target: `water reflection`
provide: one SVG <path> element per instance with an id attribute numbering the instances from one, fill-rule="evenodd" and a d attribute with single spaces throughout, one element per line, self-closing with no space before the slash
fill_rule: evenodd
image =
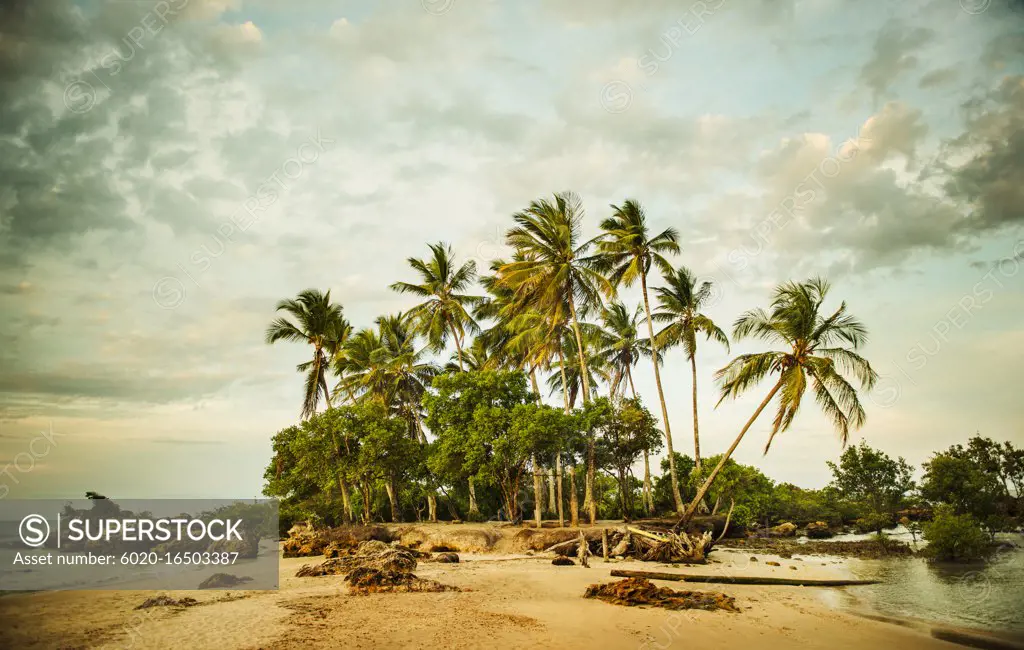
<path id="1" fill-rule="evenodd" d="M 1010 548 L 998 552 L 986 561 L 968 564 L 944 564 L 931 563 L 921 558 L 863 561 L 853 564 L 858 578 L 882 580 L 882 584 L 843 589 L 846 604 L 870 607 L 884 614 L 936 621 L 952 625 L 996 630 L 1024 632 L 1024 548 Z M 997 535 L 998 540 L 1019 544 L 1023 541 L 1021 535 Z M 910 542 L 908 532 L 900 531 L 895 537 Z M 855 537 L 842 535 L 841 539 L 851 539 Z"/>

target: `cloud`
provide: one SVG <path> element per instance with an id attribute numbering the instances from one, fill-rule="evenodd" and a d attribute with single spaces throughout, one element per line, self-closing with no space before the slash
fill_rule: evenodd
<path id="1" fill-rule="evenodd" d="M 862 67 L 859 75 L 861 83 L 872 92 L 876 102 L 887 92 L 892 84 L 904 73 L 917 67 L 919 61 L 916 52 L 934 39 L 935 33 L 932 29 L 921 27 L 909 27 L 897 20 L 892 20 L 879 32 L 875 41 L 871 58 Z"/>

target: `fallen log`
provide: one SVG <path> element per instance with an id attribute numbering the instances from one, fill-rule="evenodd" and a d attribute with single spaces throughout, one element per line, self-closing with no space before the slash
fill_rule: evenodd
<path id="1" fill-rule="evenodd" d="M 744 576 L 730 576 L 724 575 L 718 576 L 657 572 L 615 569 L 611 571 L 611 576 L 629 578 L 633 577 L 658 580 L 705 583 L 762 585 L 813 586 L 825 586 L 832 587 L 877 584 L 881 581 L 873 580 L 815 579 Z"/>

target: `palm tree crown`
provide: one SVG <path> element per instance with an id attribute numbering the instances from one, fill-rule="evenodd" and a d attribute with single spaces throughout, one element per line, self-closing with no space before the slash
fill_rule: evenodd
<path id="1" fill-rule="evenodd" d="M 679 254 L 678 233 L 674 228 L 668 228 L 650 238 L 644 209 L 636 200 L 628 199 L 620 206 L 612 206 L 614 214 L 600 223 L 604 234 L 599 243 L 600 266 L 609 272 L 609 281 L 616 285 L 632 286 L 650 273 L 653 264 L 665 271 L 672 268 L 664 254 Z"/>
<path id="2" fill-rule="evenodd" d="M 855 389 L 839 371 L 851 374 L 864 390 L 870 390 L 878 378 L 868 361 L 854 351 L 866 343 L 867 330 L 859 320 L 848 314 L 845 301 L 832 315 L 824 316 L 819 312 L 830 288 L 825 280 L 818 278 L 802 283 L 791 282 L 777 287 L 769 314 L 761 309 L 747 311 L 734 324 L 734 339 L 753 338 L 785 345 L 786 350 L 740 355 L 715 375 L 722 382 L 720 403 L 727 397 L 737 397 L 769 374 L 779 374 L 777 388 L 781 396 L 775 419 L 765 449 L 767 453 L 774 437 L 789 427 L 799 408 L 810 377 L 816 401 L 835 426 L 843 446 L 847 444 L 850 428 L 857 429 L 863 425 L 866 416 Z"/>
<path id="3" fill-rule="evenodd" d="M 401 293 L 410 293 L 426 300 L 413 308 L 406 314 L 416 325 L 417 331 L 425 336 L 435 351 L 440 351 L 447 342 L 449 335 L 454 339 L 461 369 L 462 365 L 462 345 L 467 330 L 475 333 L 479 328 L 468 310 L 481 298 L 463 293 L 476 279 L 476 262 L 469 261 L 456 268 L 451 247 L 443 242 L 429 246 L 433 256 L 428 260 L 408 258 L 409 265 L 421 275 L 422 284 L 398 282 L 391 285 L 392 289 Z"/>
<path id="4" fill-rule="evenodd" d="M 281 300 L 276 307 L 276 311 L 285 311 L 294 318 L 294 323 L 283 316 L 276 318 L 266 330 L 266 343 L 271 344 L 281 341 L 302 342 L 311 345 L 314 350 L 313 358 L 297 366 L 298 371 L 307 373 L 301 416 L 304 420 L 316 412 L 321 394 L 326 402 L 330 404 L 330 395 L 326 380 L 326 372 L 330 363 L 350 334 L 352 326 L 344 319 L 341 305 L 331 303 L 329 291 L 323 293 L 315 289 L 308 289 L 301 292 L 296 299 Z"/>
<path id="5" fill-rule="evenodd" d="M 639 305 L 631 312 L 622 302 L 612 302 L 601 313 L 602 326 L 597 333 L 599 344 L 597 355 L 610 372 L 609 388 L 612 395 L 624 395 L 626 384 L 630 386 L 631 394 L 635 397 L 636 393 L 632 378 L 632 369 L 643 355 L 649 358 L 652 354 L 649 340 L 640 337 L 639 331 L 640 323 L 643 318 L 643 308 Z"/>
<path id="6" fill-rule="evenodd" d="M 682 267 L 676 270 L 665 274 L 664 279 L 667 286 L 653 289 L 657 295 L 658 309 L 652 316 L 654 321 L 668 323 L 656 336 L 659 349 L 681 345 L 688 359 L 695 358 L 698 334 L 704 334 L 708 340 L 714 340 L 729 349 L 729 342 L 725 332 L 701 311 L 711 295 L 712 287 L 711 282 L 704 282 L 698 289 L 697 284 L 698 280 L 688 268 Z"/>

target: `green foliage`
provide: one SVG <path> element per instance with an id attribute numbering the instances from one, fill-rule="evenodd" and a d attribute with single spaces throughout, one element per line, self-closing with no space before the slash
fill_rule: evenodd
<path id="1" fill-rule="evenodd" d="M 506 513 L 518 512 L 520 488 L 531 456 L 546 456 L 554 452 L 572 427 L 572 420 L 559 409 L 536 404 L 523 373 L 510 371 L 474 371 L 438 376 L 433 383 L 434 392 L 424 397 L 428 425 L 436 437 L 428 462 L 430 469 L 454 483 L 472 475 L 499 488 Z"/>
<path id="2" fill-rule="evenodd" d="M 957 444 L 946 451 L 934 454 L 932 458 L 924 464 L 925 473 L 921 487 L 921 495 L 931 502 L 948 504 L 956 514 L 968 514 L 980 521 L 996 521 L 1009 511 L 1014 501 L 1000 475 L 1001 464 L 999 456 L 992 457 L 993 449 L 1000 449 L 990 441 L 977 438 L 970 441 L 967 448 Z M 1012 451 L 1012 447 L 1007 442 L 1007 446 Z"/>
<path id="3" fill-rule="evenodd" d="M 968 514 L 956 514 L 952 507 L 945 505 L 937 509 L 933 520 L 923 526 L 924 536 L 928 543 L 925 551 L 936 560 L 951 561 L 966 561 L 980 559 L 984 556 L 988 547 L 988 537 L 974 517 Z"/>
<path id="4" fill-rule="evenodd" d="M 913 489 L 912 468 L 902 457 L 894 460 L 884 453 L 869 446 L 863 440 L 859 445 L 848 447 L 842 454 L 838 465 L 831 462 L 827 463 L 833 474 L 832 486 L 844 497 L 865 506 L 864 517 L 871 520 L 872 525 L 882 526 L 882 520 L 886 521 L 885 527 L 892 523 L 894 513 L 900 508 L 907 493 Z"/>
<path id="5" fill-rule="evenodd" d="M 595 442 L 595 454 L 597 466 L 609 472 L 617 481 L 622 516 L 628 521 L 632 516 L 635 493 L 630 474 L 630 468 L 642 455 L 645 450 L 653 454 L 660 449 L 664 438 L 657 427 L 655 417 L 637 400 L 623 400 L 614 404 L 602 397 L 585 407 L 583 418 L 588 421 L 586 429 L 597 429 L 600 433 Z"/>

